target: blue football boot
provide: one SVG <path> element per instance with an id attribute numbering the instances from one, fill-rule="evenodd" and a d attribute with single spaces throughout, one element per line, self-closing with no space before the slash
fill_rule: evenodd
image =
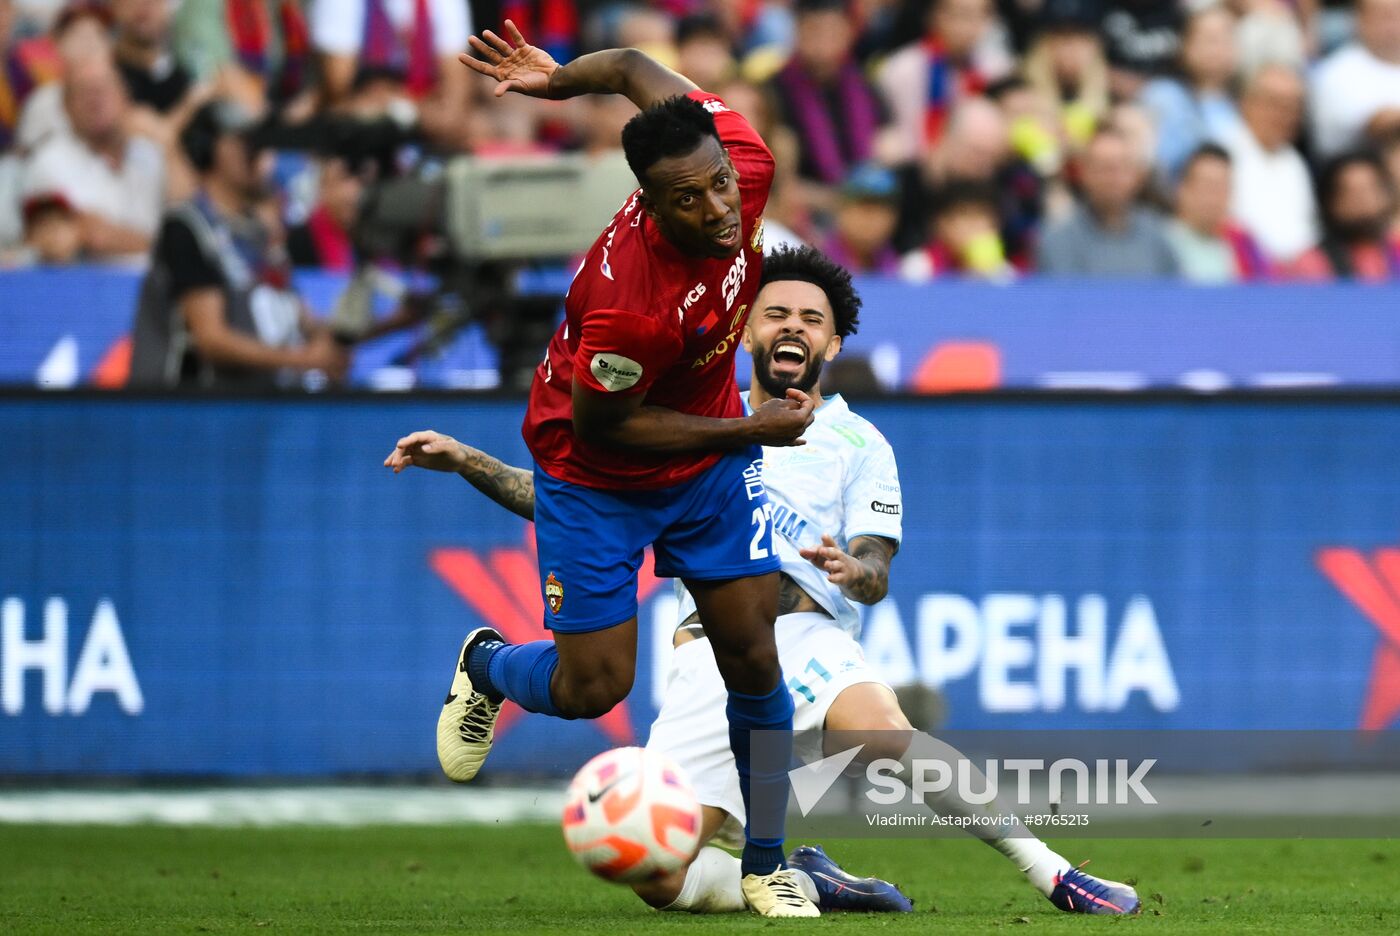
<path id="1" fill-rule="evenodd" d="M 1126 884 L 1097 878 L 1080 870 L 1084 864 L 1056 876 L 1054 889 L 1049 898 L 1056 907 L 1067 912 L 1103 915 L 1117 915 L 1134 914 L 1140 911 L 1140 901 L 1134 888 Z"/>
<path id="2" fill-rule="evenodd" d="M 818 846 L 802 846 L 793 850 L 788 859 L 788 867 L 805 872 L 815 885 L 818 895 L 818 907 L 823 911 L 888 912 L 910 912 L 913 908 L 913 901 L 903 894 L 896 885 L 876 878 L 857 878 L 844 871 Z"/>

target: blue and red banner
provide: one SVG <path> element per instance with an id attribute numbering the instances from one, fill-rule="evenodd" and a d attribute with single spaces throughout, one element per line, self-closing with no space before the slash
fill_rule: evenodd
<path id="1" fill-rule="evenodd" d="M 413 470 L 395 477 L 380 464 L 395 440 L 409 430 L 435 427 L 523 465 L 519 401 L 366 397 L 276 400 L 157 400 L 93 396 L 0 398 L 0 729 L 0 774 L 350 775 L 435 773 L 434 722 L 464 632 L 489 623 L 518 641 L 544 635 L 531 526 L 493 505 L 456 477 Z M 939 688 L 953 729 L 1394 729 L 1400 721 L 1400 412 L 1394 402 L 1214 399 L 1014 402 L 969 398 L 957 401 L 855 403 L 891 440 L 904 482 L 906 539 L 894 564 L 890 597 L 865 616 L 865 652 L 891 681 Z M 644 574 L 638 680 L 630 700 L 602 721 L 569 723 L 508 711 L 490 766 L 502 773 L 568 774 L 599 749 L 644 740 L 663 684 L 675 603 L 668 583 Z"/>

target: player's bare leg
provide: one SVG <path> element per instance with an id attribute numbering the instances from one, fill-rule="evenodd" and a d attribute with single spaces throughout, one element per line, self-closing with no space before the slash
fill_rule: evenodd
<path id="1" fill-rule="evenodd" d="M 935 813 L 969 818 L 964 828 L 1013 862 L 1032 885 L 1062 910 L 1085 913 L 1112 914 L 1137 912 L 1138 898 L 1131 886 L 1094 877 L 1077 869 L 1037 837 L 1015 815 L 1007 813 L 1001 823 L 979 824 L 973 818 L 1004 811 L 998 803 L 976 804 L 964 800 L 956 783 L 944 791 L 925 795 L 925 801 Z M 836 739 L 844 749 L 858 740 L 865 745 L 857 759 L 864 763 L 884 757 L 901 762 L 912 772 L 912 761 L 918 758 L 959 759 L 963 757 L 954 747 L 912 729 L 890 688 L 878 683 L 859 683 L 844 690 L 833 703 L 825 719 L 826 731 L 847 733 Z"/>
<path id="2" fill-rule="evenodd" d="M 782 678 L 774 630 L 777 611 L 778 573 L 767 574 L 719 582 L 698 580 L 685 582 L 696 602 L 702 624 L 714 650 L 716 661 L 729 693 L 727 708 L 731 744 L 748 818 L 742 863 L 744 897 L 752 909 L 765 916 L 819 916 L 819 910 L 803 890 L 798 875 L 786 869 L 781 829 L 787 798 L 786 766 L 791 754 L 793 703 Z M 779 771 L 752 771 L 750 737 L 754 730 L 768 731 L 769 742 L 786 744 L 788 757 L 777 751 L 773 762 L 784 765 Z M 759 824 L 767 834 L 755 836 L 755 801 L 767 812 Z"/>

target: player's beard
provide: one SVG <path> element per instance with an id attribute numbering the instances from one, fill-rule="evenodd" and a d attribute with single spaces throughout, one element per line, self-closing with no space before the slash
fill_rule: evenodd
<path id="1" fill-rule="evenodd" d="M 769 396 L 780 399 L 785 397 L 787 389 L 794 388 L 808 394 L 818 381 L 824 361 L 824 355 L 809 347 L 807 360 L 802 370 L 793 374 L 774 374 L 771 367 L 773 348 L 755 346 L 753 355 L 755 363 L 754 371 L 757 382 Z"/>

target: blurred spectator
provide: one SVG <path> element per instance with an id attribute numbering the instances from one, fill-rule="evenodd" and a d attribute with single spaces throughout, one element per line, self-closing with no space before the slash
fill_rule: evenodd
<path id="1" fill-rule="evenodd" d="M 60 64 L 49 44 L 40 40 L 20 40 L 16 33 L 16 19 L 12 0 L 0 0 L 0 153 L 8 149 L 13 143 L 21 109 L 30 95 L 37 87 L 58 78 Z"/>
<path id="2" fill-rule="evenodd" d="M 110 60 L 112 53 L 109 31 L 111 24 L 110 14 L 105 6 L 93 3 L 77 2 L 65 8 L 55 22 L 53 34 L 60 70 L 65 73 L 95 60 Z M 32 151 L 54 134 L 71 132 L 62 83 L 53 80 L 38 88 L 30 95 L 20 115 L 15 141 L 22 151 Z"/>
<path id="3" fill-rule="evenodd" d="M 998 106 L 1007 125 L 1012 149 L 1042 176 L 1051 177 L 1057 175 L 1063 167 L 1065 150 L 1060 132 L 1061 122 L 1052 105 L 1034 91 L 1025 78 L 1019 75 L 1011 75 L 988 86 L 986 96 Z"/>
<path id="4" fill-rule="evenodd" d="M 1248 79 L 1241 98 L 1241 124 L 1221 141 L 1230 153 L 1235 172 L 1231 214 L 1253 237 L 1273 263 L 1288 263 L 1317 242 L 1317 215 L 1311 176 L 1303 158 L 1293 145 L 1302 121 L 1305 91 L 1301 77 L 1287 66 L 1267 66 Z"/>
<path id="5" fill-rule="evenodd" d="M 309 103 L 310 39 L 300 0 L 180 0 L 171 33 L 176 57 L 198 82 L 210 82 L 219 95 L 231 98 L 251 114 L 260 115 L 268 108 L 283 109 L 299 98 L 303 108 Z"/>
<path id="6" fill-rule="evenodd" d="M 1301 71 L 1308 63 L 1307 40 L 1301 19 L 1305 15 L 1311 15 L 1317 0 L 1302 0 L 1296 4 L 1280 0 L 1228 0 L 1227 6 L 1237 14 L 1236 45 L 1239 73 L 1249 75 L 1268 64 L 1285 64 Z"/>
<path id="7" fill-rule="evenodd" d="M 1327 57 L 1313 73 L 1311 102 L 1313 143 L 1318 156 L 1325 157 L 1384 135 L 1387 131 L 1400 128 L 1400 0 L 1356 0 L 1356 40 Z"/>
<path id="8" fill-rule="evenodd" d="M 202 105 L 182 132 L 182 143 L 201 180 L 194 199 L 178 205 L 166 214 L 141 293 L 134 323 L 131 386 L 248 387 L 291 385 L 302 371 L 319 370 L 334 376 L 344 372 L 347 357 L 326 330 L 312 321 L 289 283 L 289 269 L 256 209 L 268 198 L 272 154 L 256 150 L 247 136 L 252 118 L 229 101 L 218 100 Z"/>
<path id="9" fill-rule="evenodd" d="M 170 42 L 170 30 L 173 8 L 167 0 L 112 0 L 110 7 L 114 22 L 114 56 L 133 106 L 148 109 L 158 115 L 170 115 L 183 105 L 194 85 L 191 75 L 174 57 Z"/>
<path id="10" fill-rule="evenodd" d="M 696 14 L 679 20 L 676 33 L 677 70 L 701 88 L 707 90 L 718 88 L 734 74 L 737 67 L 729 40 L 719 19 L 709 14 Z"/>
<path id="11" fill-rule="evenodd" d="M 621 147 L 621 132 L 626 123 L 638 112 L 636 106 L 623 95 L 588 95 L 577 99 L 581 115 L 579 134 L 584 153 L 595 157 L 619 151 Z"/>
<path id="12" fill-rule="evenodd" d="M 208 92 L 207 88 L 196 89 L 189 73 L 174 57 L 170 41 L 170 26 L 174 7 L 165 0 L 113 0 L 110 7 L 115 24 L 113 53 L 131 104 L 127 118 L 128 132 L 149 138 L 162 147 L 167 174 L 167 194 L 174 198 L 183 198 L 192 193 L 195 183 L 193 171 L 185 162 L 178 143 L 178 132 Z"/>
<path id="13" fill-rule="evenodd" d="M 158 225 L 165 192 L 165 170 L 161 149 L 149 140 L 129 134 L 126 128 L 128 104 L 122 83 L 110 59 L 98 58 L 73 68 L 64 78 L 64 100 L 71 131 L 52 134 L 29 158 L 25 170 L 25 192 L 31 195 L 60 194 L 79 214 L 84 252 L 95 258 L 113 258 L 144 254 Z"/>
<path id="14" fill-rule="evenodd" d="M 1251 236 L 1229 220 L 1232 182 L 1232 169 L 1229 154 L 1217 144 L 1205 143 L 1188 157 L 1181 171 L 1176 193 L 1175 217 L 1167 223 L 1167 234 L 1183 278 L 1194 282 L 1213 284 L 1254 280 L 1266 277 L 1269 272 L 1267 260 Z"/>
<path id="15" fill-rule="evenodd" d="M 470 92 L 468 70 L 455 60 L 458 54 L 467 50 L 467 39 L 473 30 L 467 0 L 313 0 L 310 13 L 312 43 L 320 58 L 323 99 L 328 106 L 352 108 L 363 116 L 412 112 L 426 136 L 447 148 L 464 148 L 467 141 L 464 132 L 466 106 Z M 374 93 L 365 93 L 369 87 L 364 78 L 375 75 Z"/>
<path id="16" fill-rule="evenodd" d="M 908 281 L 921 282 L 947 276 L 962 276 L 1003 280 L 1014 276 L 1015 270 L 1008 261 L 999 233 L 998 202 L 995 188 L 985 183 L 953 181 L 934 193 L 931 202 L 928 223 L 928 241 L 924 246 L 905 255 L 900 262 L 900 275 Z"/>
<path id="17" fill-rule="evenodd" d="M 1039 245 L 1038 270 L 1054 275 L 1123 276 L 1173 276 L 1177 271 L 1176 260 L 1167 242 L 1162 221 L 1156 213 L 1137 203 L 1148 169 L 1134 154 L 1132 145 L 1122 132 L 1108 128 L 1099 130 L 1086 147 L 1079 160 L 1082 200 L 1069 217 L 1046 230 Z"/>
<path id="18" fill-rule="evenodd" d="M 1116 99 L 1135 99 L 1147 80 L 1172 73 L 1178 59 L 1183 13 L 1180 0 L 1109 0 L 1104 22 L 1104 31 L 1109 61 L 1112 69 L 1111 90 Z"/>
<path id="19" fill-rule="evenodd" d="M 1072 149 L 1078 149 L 1091 137 L 1096 127 L 1106 114 L 1109 106 L 1108 69 L 1100 36 L 1102 8 L 1098 0 L 1044 0 L 1040 19 L 1041 31 L 1034 40 L 1024 65 L 1024 72 L 1033 89 L 1047 102 L 1058 118 L 1058 132 Z"/>
<path id="20" fill-rule="evenodd" d="M 353 272 L 355 256 L 352 235 L 364 189 L 363 181 L 346 159 L 331 157 L 321 161 L 318 174 L 316 202 L 305 222 L 289 228 L 287 246 L 290 262 L 297 267 L 315 267 L 341 272 Z"/>
<path id="21" fill-rule="evenodd" d="M 579 13 L 575 0 L 500 0 L 494 3 L 489 0 L 479 0 L 471 5 L 471 10 L 482 24 L 502 24 L 509 18 L 535 46 L 545 49 L 557 62 L 566 62 L 580 54 L 577 45 L 580 33 Z"/>
<path id="22" fill-rule="evenodd" d="M 1396 209 L 1396 196 L 1382 162 L 1371 152 L 1353 152 L 1336 157 L 1325 166 L 1319 176 L 1319 194 L 1323 218 L 1323 238 L 1320 244 L 1300 257 L 1289 270 L 1293 277 L 1309 281 L 1358 280 L 1370 282 L 1393 281 L 1400 277 L 1400 242 L 1390 229 Z"/>
<path id="23" fill-rule="evenodd" d="M 822 245 L 823 252 L 854 273 L 875 273 L 890 274 L 898 271 L 899 258 L 892 245 L 892 238 L 897 224 L 899 191 L 898 182 L 893 172 L 876 164 L 868 163 L 853 170 L 842 186 L 832 234 Z"/>
<path id="24" fill-rule="evenodd" d="M 1156 130 L 1156 164 L 1162 178 L 1176 178 L 1184 162 L 1204 142 L 1222 140 L 1236 129 L 1241 118 L 1231 95 L 1237 60 L 1235 45 L 1235 17 L 1225 6 L 1213 5 L 1200 8 L 1187 19 L 1181 43 L 1181 78 L 1158 78 L 1148 83 L 1142 94 L 1142 102 L 1152 117 Z"/>
<path id="25" fill-rule="evenodd" d="M 844 0 L 797 0 L 795 42 L 792 57 L 770 84 L 780 119 L 795 130 L 800 148 L 799 176 L 824 186 L 840 185 L 853 168 L 876 156 L 877 135 L 886 119 L 880 101 L 851 56 L 855 35 Z"/>
<path id="26" fill-rule="evenodd" d="M 82 258 L 82 226 L 80 216 L 62 195 L 54 193 L 31 196 L 24 204 L 23 211 L 27 262 L 44 266 L 61 266 L 73 264 Z"/>
<path id="27" fill-rule="evenodd" d="M 1036 170 L 1012 150 L 1010 130 L 1000 108 L 986 99 L 976 98 L 962 103 L 953 113 L 941 143 L 929 154 L 923 168 L 922 186 L 907 198 L 898 243 L 906 247 L 924 243 L 927 237 L 926 209 L 927 193 L 940 190 L 955 182 L 980 182 L 991 186 L 998 192 L 998 211 L 1003 241 L 1018 264 L 1027 261 L 1034 233 L 1043 215 L 1043 184 Z"/>
<path id="28" fill-rule="evenodd" d="M 899 134 L 893 161 L 913 160 L 939 141 L 956 103 L 982 93 L 988 82 L 1002 76 L 989 73 L 988 64 L 978 61 L 979 53 L 993 25 L 991 0 L 931 0 L 926 20 L 924 37 L 891 55 L 879 70 L 877 80 Z"/>
<path id="29" fill-rule="evenodd" d="M 1400 132 L 1393 132 L 1380 142 L 1378 152 L 1385 167 L 1393 191 L 1400 193 Z M 1391 225 L 1393 231 L 1400 234 L 1400 205 L 1397 205 L 1397 211 Z"/>

